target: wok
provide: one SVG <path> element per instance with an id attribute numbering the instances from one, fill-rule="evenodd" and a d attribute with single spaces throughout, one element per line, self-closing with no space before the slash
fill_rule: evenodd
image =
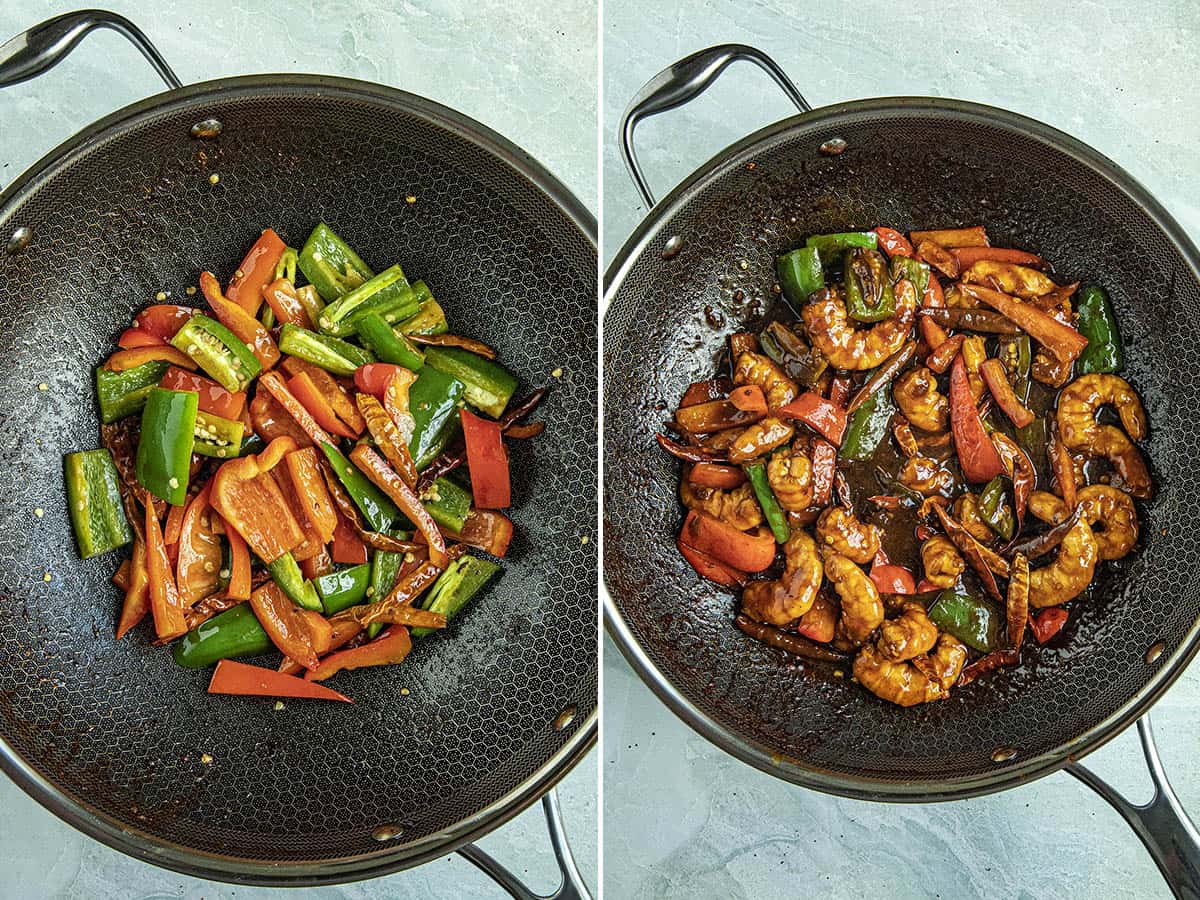
<path id="1" fill-rule="evenodd" d="M 341 78 L 299 75 L 228 78 L 184 87 L 138 28 L 110 13 L 90 9 L 47 21 L 0 47 L 0 86 L 33 77 L 58 62 L 91 28 L 111 27 L 132 40 L 170 88 L 93 124 L 54 150 L 0 194 L 0 384 L 6 399 L 0 447 L 3 526 L 0 542 L 0 767 L 34 798 L 79 829 L 127 854 L 189 874 L 245 883 L 300 885 L 373 877 L 427 861 L 458 848 L 518 896 L 533 896 L 470 842 L 542 797 L 588 749 L 596 737 L 595 546 L 580 544 L 595 516 L 595 221 L 565 187 L 519 148 L 458 112 L 401 91 Z M 99 442 L 91 375 L 131 316 L 161 289 L 180 299 L 203 268 L 232 272 L 251 238 L 269 224 L 295 245 L 323 218 L 375 265 L 398 260 L 431 283 L 459 330 L 491 341 L 530 390 L 563 369 L 542 412 L 546 434 L 512 450 L 517 530 L 502 576 L 445 635 L 421 642 L 401 668 L 352 671 L 338 685 L 356 705 L 291 703 L 279 714 L 260 701 L 206 696 L 208 672 L 180 670 L 145 630 L 118 643 L 112 637 L 117 594 L 109 583 L 120 554 L 78 561 L 63 499 L 61 455 Z M 569 857 L 552 797 L 544 800 L 564 876 L 561 897 L 587 894 Z"/>
<path id="2" fill-rule="evenodd" d="M 633 99 L 620 126 L 623 157 L 650 212 L 616 256 L 606 274 L 604 331 L 605 613 L 608 631 L 635 670 L 677 715 L 724 750 L 776 777 L 829 793 L 880 801 L 941 801 L 1006 789 L 1064 768 L 1102 794 L 1133 826 L 1178 896 L 1199 896 L 1200 840 L 1161 770 L 1146 712 L 1195 655 L 1200 624 L 1200 576 L 1192 562 L 1200 549 L 1194 460 L 1200 445 L 1200 387 L 1184 374 L 1200 368 L 1200 254 L 1171 217 L 1138 183 L 1099 153 L 1058 130 L 1010 112 L 955 100 L 908 97 L 863 100 L 812 110 L 783 71 L 759 50 L 742 45 L 724 45 L 698 52 L 658 74 Z M 818 665 L 802 665 L 732 627 L 736 599 L 698 577 L 676 551 L 678 466 L 656 446 L 654 436 L 688 383 L 711 377 L 726 334 L 758 323 L 773 305 L 774 259 L 809 234 L 855 230 L 882 223 L 906 229 L 984 224 L 996 245 L 1029 248 L 1053 261 L 1063 281 L 1083 279 L 1105 285 L 1113 297 L 1130 351 L 1127 375 L 1145 399 L 1153 432 L 1146 449 L 1159 487 L 1154 501 L 1142 506 L 1143 546 L 1107 573 L 1093 600 L 1072 604 L 1070 632 L 1060 647 L 1025 648 L 1021 667 L 983 678 L 944 701 L 904 711 Z M 656 204 L 637 163 L 632 138 L 638 121 L 691 101 L 736 60 L 752 61 L 771 76 L 800 111 L 727 147 Z M 1157 793 L 1149 805 L 1133 806 L 1078 762 L 1081 758 L 1136 721 Z M 705 323 L 706 305 L 727 321 L 719 330 Z M 829 156 L 833 138 L 845 141 L 845 152 Z"/>

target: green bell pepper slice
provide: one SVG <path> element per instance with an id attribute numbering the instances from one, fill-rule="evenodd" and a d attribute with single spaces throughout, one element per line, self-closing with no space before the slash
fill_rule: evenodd
<path id="1" fill-rule="evenodd" d="M 375 274 L 358 255 L 335 233 L 323 221 L 314 228 L 300 252 L 298 262 L 300 270 L 327 303 L 334 301 L 372 278 Z"/>
<path id="2" fill-rule="evenodd" d="M 855 248 L 844 251 L 844 269 L 843 282 L 846 310 L 850 318 L 862 322 L 878 322 L 895 315 L 895 300 L 890 271 L 883 255 L 879 251 L 863 248 Z"/>
<path id="3" fill-rule="evenodd" d="M 465 392 L 465 387 L 462 382 L 430 365 L 426 365 L 409 388 L 409 407 L 415 423 L 409 446 L 410 453 L 418 470 L 425 468 L 441 453 L 459 423 L 458 410 Z"/>
<path id="4" fill-rule="evenodd" d="M 65 454 L 64 462 L 66 487 L 70 516 L 80 555 L 84 559 L 103 554 L 133 541 L 133 534 L 123 508 L 120 491 L 120 479 L 110 451 L 105 448 Z"/>
<path id="5" fill-rule="evenodd" d="M 768 482 L 765 464 L 760 462 L 743 467 L 765 517 L 777 542 L 781 544 L 785 543 L 790 536 L 790 528 L 785 514 Z"/>
<path id="6" fill-rule="evenodd" d="M 998 648 L 1000 641 L 1002 616 L 989 604 L 976 598 L 948 589 L 941 594 L 928 612 L 929 618 L 942 630 L 952 635 L 972 648 L 986 653 Z"/>
<path id="7" fill-rule="evenodd" d="M 140 484 L 156 496 L 175 506 L 182 506 L 186 501 L 191 459 L 194 443 L 198 404 L 198 393 L 191 391 L 176 391 L 154 387 L 149 394 L 143 414 L 135 467 L 136 476 Z"/>
<path id="8" fill-rule="evenodd" d="M 323 333 L 343 337 L 353 334 L 356 329 L 356 318 L 368 312 L 376 312 L 395 321 L 410 317 L 418 311 L 419 304 L 400 266 L 395 264 L 328 305 L 321 313 L 318 324 Z"/>
<path id="9" fill-rule="evenodd" d="M 876 451 L 888 432 L 890 422 L 896 410 L 892 397 L 890 386 L 873 394 L 851 414 L 848 420 L 839 454 L 841 458 L 851 460 L 864 460 L 870 458 Z"/>
<path id="10" fill-rule="evenodd" d="M 419 311 L 413 316 L 400 322 L 397 326 L 400 331 L 407 335 L 415 334 L 428 335 L 442 334 L 448 332 L 448 323 L 443 309 L 433 296 L 425 282 L 418 280 L 412 284 L 414 295 L 419 304 Z"/>
<path id="11" fill-rule="evenodd" d="M 311 581 L 305 579 L 293 555 L 289 550 L 266 566 L 273 580 L 294 603 L 302 608 L 320 612 L 324 607 Z"/>
<path id="12" fill-rule="evenodd" d="M 858 248 L 877 249 L 877 235 L 873 232 L 850 232 L 809 236 L 805 243 L 806 247 L 816 249 L 824 266 L 828 266 L 840 254 L 847 249 Z"/>
<path id="13" fill-rule="evenodd" d="M 322 442 L 321 448 L 343 486 L 361 513 L 371 531 L 384 532 L 393 527 L 400 513 L 394 502 L 381 491 L 337 449 L 328 443 Z"/>
<path id="14" fill-rule="evenodd" d="M 332 336 L 320 334 L 291 323 L 286 323 L 280 328 L 279 347 L 282 353 L 303 359 L 336 375 L 353 375 L 356 369 L 376 360 L 374 355 L 364 349 Z"/>
<path id="15" fill-rule="evenodd" d="M 1081 290 L 1077 300 L 1076 321 L 1078 331 L 1088 339 L 1088 343 L 1078 359 L 1078 370 L 1081 374 L 1102 373 L 1117 373 L 1125 367 L 1124 351 L 1115 313 L 1108 295 L 1102 288 L 1092 285 Z"/>
<path id="16" fill-rule="evenodd" d="M 415 372 L 420 370 L 425 363 L 424 355 L 413 346 L 402 333 L 395 332 L 382 316 L 373 312 L 369 312 L 359 317 L 356 321 L 359 336 L 364 344 L 369 347 L 380 361 L 402 366 Z"/>
<path id="17" fill-rule="evenodd" d="M 151 361 L 117 373 L 102 366 L 95 370 L 96 389 L 102 422 L 108 424 L 140 412 L 144 407 L 151 390 L 159 384 L 170 363 L 163 361 Z"/>
<path id="18" fill-rule="evenodd" d="M 442 613 L 449 620 L 455 617 L 466 605 L 495 575 L 501 569 L 497 563 L 467 555 L 455 560 L 439 577 L 421 603 L 423 609 Z M 432 633 L 435 629 L 416 627 L 410 630 L 413 637 L 420 638 Z"/>
<path id="19" fill-rule="evenodd" d="M 243 603 L 221 613 L 202 623 L 183 636 L 171 649 L 175 663 L 186 668 L 202 668 L 213 664 L 222 659 L 259 655 L 270 651 L 273 647 L 271 640 L 255 616 L 249 603 Z"/>
<path id="20" fill-rule="evenodd" d="M 997 476 L 987 483 L 980 495 L 979 506 L 980 517 L 994 532 L 1007 541 L 1012 539 L 1015 533 L 1016 524 L 1013 510 L 1007 501 L 1003 476 Z"/>
<path id="21" fill-rule="evenodd" d="M 464 386 L 464 395 L 467 402 L 496 419 L 502 415 L 517 386 L 517 378 L 502 366 L 495 362 L 461 348 L 431 346 L 426 349 L 425 358 L 427 364 L 460 381 Z"/>
<path id="22" fill-rule="evenodd" d="M 778 257 L 776 263 L 777 276 L 783 293 L 787 301 L 796 309 L 805 303 L 809 295 L 825 286 L 825 279 L 818 250 L 812 246 L 793 250 Z"/>
<path id="23" fill-rule="evenodd" d="M 261 372 L 262 366 L 249 347 L 221 323 L 205 315 L 198 314 L 191 317 L 170 341 L 172 345 L 186 354 L 202 369 L 227 390 L 233 392 L 245 390 L 253 379 Z"/>
<path id="24" fill-rule="evenodd" d="M 314 579 L 313 584 L 321 600 L 326 615 L 333 615 L 365 601 L 372 567 L 366 562 L 343 570 L 332 572 Z"/>
<path id="25" fill-rule="evenodd" d="M 196 418 L 193 452 L 199 455 L 216 458 L 231 458 L 241 455 L 245 426 L 243 422 L 227 419 L 199 409 Z"/>

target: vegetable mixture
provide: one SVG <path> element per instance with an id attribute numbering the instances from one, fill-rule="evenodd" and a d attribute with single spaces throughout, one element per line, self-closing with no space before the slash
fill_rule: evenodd
<path id="1" fill-rule="evenodd" d="M 906 707 L 939 699 L 994 669 L 1019 664 L 1022 646 L 1064 640 L 1071 602 L 1085 597 L 1103 563 L 1125 557 L 1139 540 L 1137 501 L 1151 498 L 1154 483 L 1137 443 L 1147 437 L 1148 421 L 1139 394 L 1120 375 L 1125 359 L 1117 319 L 1102 287 L 1057 284 L 1045 259 L 1027 251 L 992 247 L 983 227 L 909 232 L 879 226 L 872 231 L 814 236 L 777 260 L 778 285 L 787 303 L 760 333 L 729 336 L 730 375 L 690 385 L 658 443 L 684 463 L 679 495 L 687 511 L 677 548 L 700 575 L 741 595 L 735 625 L 749 636 L 806 659 L 851 666 L 855 680 L 883 699 Z"/>
<path id="2" fill-rule="evenodd" d="M 141 311 L 118 339 L 119 347 L 95 373 L 103 448 L 67 454 L 64 475 L 79 552 L 85 558 L 134 545 L 112 580 L 125 593 L 116 636 L 122 638 L 150 614 L 157 644 L 173 642 L 173 659 L 183 667 L 217 666 L 208 690 L 213 693 L 347 699 L 318 683 L 342 670 L 403 662 L 415 639 L 443 628 L 496 574 L 513 534 L 509 464 L 504 439 L 535 438 L 544 425 L 524 422 L 545 396 L 544 388 L 513 404 L 518 379 L 498 362 L 492 347 L 449 332 L 444 311 L 423 281 L 409 282 L 398 264 L 376 273 L 323 222 L 298 252 L 267 228 L 224 288 L 210 271 L 200 274 L 200 289 L 208 309 L 159 303 Z M 273 650 L 284 654 L 278 672 L 232 660 Z"/>

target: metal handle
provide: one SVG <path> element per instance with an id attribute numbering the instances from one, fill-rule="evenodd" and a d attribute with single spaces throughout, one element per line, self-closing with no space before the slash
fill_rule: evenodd
<path id="1" fill-rule="evenodd" d="M 579 872 L 571 852 L 562 820 L 556 790 L 552 790 L 542 797 L 542 805 L 552 846 L 562 877 L 562 882 L 551 895 L 536 895 L 513 874 L 490 855 L 475 844 L 469 844 L 461 848 L 457 852 L 494 880 L 516 900 L 591 900 L 591 896 Z"/>
<path id="2" fill-rule="evenodd" d="M 1129 824 L 1150 853 L 1175 897 L 1200 900 L 1200 833 L 1187 815 L 1169 782 L 1159 757 L 1148 716 L 1144 716 L 1137 721 L 1140 741 L 1155 791 L 1151 800 L 1143 805 L 1132 804 L 1089 769 L 1079 763 L 1068 763 L 1066 770 L 1104 798 Z"/>
<path id="3" fill-rule="evenodd" d="M 740 44 L 722 44 L 695 52 L 658 73 L 641 88 L 629 104 L 622 119 L 620 133 L 621 153 L 630 175 L 648 209 L 654 206 L 655 199 L 637 161 L 633 141 L 634 131 L 640 120 L 681 106 L 696 98 L 715 82 L 728 65 L 741 59 L 752 62 L 768 73 L 801 113 L 810 111 L 811 107 L 782 69 L 766 54 L 751 46 Z"/>
<path id="4" fill-rule="evenodd" d="M 158 51 L 141 30 L 123 16 L 105 10 L 89 9 L 66 13 L 45 21 L 15 36 L 0 46 L 0 87 L 16 84 L 33 78 L 47 71 L 67 56 L 88 33 L 97 28 L 107 28 L 120 33 L 137 47 L 170 89 L 182 87 L 181 82 Z"/>

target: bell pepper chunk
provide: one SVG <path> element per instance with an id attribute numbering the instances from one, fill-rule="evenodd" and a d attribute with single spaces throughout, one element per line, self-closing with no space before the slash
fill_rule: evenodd
<path id="1" fill-rule="evenodd" d="M 408 628 L 398 625 L 393 625 L 380 635 L 377 639 L 359 647 L 330 654 L 322 660 L 319 665 L 305 674 L 305 679 L 311 681 L 323 681 L 340 671 L 375 666 L 401 663 L 411 650 L 411 640 Z"/>
<path id="2" fill-rule="evenodd" d="M 738 487 L 746 481 L 745 473 L 740 467 L 714 463 L 697 463 L 689 469 L 686 478 L 690 483 L 702 486 L 726 490 L 730 490 Z"/>
<path id="3" fill-rule="evenodd" d="M 873 564 L 870 573 L 870 578 L 880 592 L 898 594 L 911 594 L 916 592 L 916 582 L 911 571 L 902 566 L 891 564 Z"/>
<path id="4" fill-rule="evenodd" d="M 122 350 L 112 354 L 104 364 L 104 368 L 112 372 L 121 372 L 138 367 L 149 362 L 160 361 L 194 370 L 198 365 L 184 353 L 175 347 L 163 345 L 154 345 Z"/>
<path id="5" fill-rule="evenodd" d="M 320 537 L 322 545 L 333 539 L 339 516 L 326 486 L 315 446 L 292 451 L 286 455 L 285 461 L 295 492 L 308 520 Z"/>
<path id="6" fill-rule="evenodd" d="M 284 278 L 280 278 L 262 289 L 263 296 L 277 320 L 281 323 L 290 323 L 309 330 L 316 327 L 292 282 Z"/>
<path id="7" fill-rule="evenodd" d="M 359 317 L 356 321 L 356 327 L 361 341 L 373 351 L 376 357 L 386 363 L 401 365 L 415 372 L 424 366 L 424 355 L 402 334 L 397 334 L 381 315 L 370 312 Z"/>
<path id="8" fill-rule="evenodd" d="M 198 395 L 198 410 L 231 420 L 240 420 L 246 405 L 246 394 L 242 391 L 230 392 L 213 380 L 194 372 L 190 372 L 175 366 L 169 366 L 163 374 L 159 386 L 170 390 L 183 391 L 195 391 Z"/>
<path id="9" fill-rule="evenodd" d="M 129 579 L 115 636 L 119 640 L 142 620 L 150 610 L 149 576 L 147 569 L 147 555 L 145 541 L 139 537 L 135 537 L 129 572 Z"/>
<path id="10" fill-rule="evenodd" d="M 877 244 L 890 258 L 898 256 L 907 257 L 912 257 L 915 253 L 913 246 L 903 234 L 896 230 L 885 226 L 879 226 L 872 230 L 877 236 Z"/>
<path id="11" fill-rule="evenodd" d="M 159 338 L 166 344 L 190 318 L 198 312 L 192 307 L 170 304 L 155 304 L 141 310 L 134 318 L 134 328 Z"/>
<path id="12" fill-rule="evenodd" d="M 136 475 L 139 483 L 157 497 L 175 506 L 182 506 L 186 500 L 198 405 L 198 394 L 191 392 L 155 388 L 150 392 L 142 418 L 142 424 L 136 459 Z"/>
<path id="13" fill-rule="evenodd" d="M 368 558 L 367 547 L 353 527 L 344 517 L 339 514 L 331 545 L 331 555 L 334 562 L 355 565 L 367 563 Z"/>
<path id="14" fill-rule="evenodd" d="M 303 610 L 296 606 L 278 585 L 273 582 L 267 582 L 252 593 L 249 602 L 256 618 L 274 645 L 285 655 L 309 669 L 314 669 L 319 662 L 313 641 L 313 631 L 311 625 L 302 614 Z"/>
<path id="15" fill-rule="evenodd" d="M 975 247 L 989 247 L 989 241 L 985 229 L 982 225 L 963 228 L 927 230 L 914 230 L 909 233 L 909 239 L 914 246 L 926 241 L 930 241 L 948 249 L 952 248 Z"/>
<path id="16" fill-rule="evenodd" d="M 266 328 L 249 312 L 223 295 L 216 279 L 210 272 L 205 271 L 200 274 L 201 289 L 217 319 L 251 350 L 263 369 L 270 369 L 280 359 L 280 350 Z"/>
<path id="17" fill-rule="evenodd" d="M 951 367 L 950 393 L 951 429 L 960 466 L 967 481 L 977 483 L 987 482 L 1004 473 L 1004 467 L 1001 459 L 982 424 L 969 384 L 965 364 L 960 353 Z"/>
<path id="18" fill-rule="evenodd" d="M 350 453 L 350 459 L 375 486 L 389 497 L 406 517 L 417 526 L 428 544 L 430 561 L 440 567 L 444 567 L 447 561 L 445 541 L 436 523 L 422 504 L 416 493 L 404 483 L 403 479 L 375 451 L 365 444 L 360 444 Z"/>
<path id="19" fill-rule="evenodd" d="M 805 303 L 809 295 L 825 286 L 825 280 L 819 253 L 815 248 L 805 247 L 793 250 L 778 257 L 776 261 L 776 271 L 780 286 L 788 303 L 796 310 Z"/>
<path id="20" fill-rule="evenodd" d="M 257 456 L 247 456 L 224 463 L 213 478 L 211 502 L 227 525 L 238 532 L 256 554 L 267 563 L 272 562 L 301 543 L 305 536 L 269 470 L 285 453 L 296 449 L 295 442 L 287 438 L 276 438 Z"/>
<path id="21" fill-rule="evenodd" d="M 707 579 L 728 588 L 741 588 L 746 582 L 746 575 L 706 554 L 691 547 L 679 539 L 676 544 L 681 554 L 699 575 Z"/>
<path id="22" fill-rule="evenodd" d="M 784 406 L 779 408 L 774 412 L 778 417 L 799 420 L 835 444 L 840 444 L 846 427 L 847 415 L 845 408 L 823 397 L 813 391 L 806 391 Z"/>
<path id="23" fill-rule="evenodd" d="M 1077 319 L 1080 331 L 1088 340 L 1088 346 L 1078 359 L 1079 374 L 1104 373 L 1117 373 L 1125 367 L 1124 352 L 1115 314 L 1107 293 L 1099 286 L 1088 286 L 1081 291 L 1077 304 Z"/>
<path id="24" fill-rule="evenodd" d="M 359 391 L 374 396 L 378 399 L 382 399 L 392 376 L 403 367 L 387 363 L 371 363 L 360 367 L 354 372 L 355 386 Z"/>
<path id="25" fill-rule="evenodd" d="M 170 640 L 186 633 L 187 629 L 184 613 L 184 608 L 171 567 L 159 522 L 152 505 L 146 504 L 144 526 L 146 537 L 147 567 L 150 603 L 157 637 L 161 640 Z"/>
<path id="26" fill-rule="evenodd" d="M 688 513 L 679 537 L 679 541 L 731 567 L 744 572 L 758 572 L 767 569 L 774 560 L 776 552 L 776 540 L 771 531 L 761 527 L 752 533 L 743 532 L 711 516 L 693 510 Z"/>
<path id="27" fill-rule="evenodd" d="M 162 338 L 136 327 L 131 327 L 122 332 L 117 341 L 118 346 L 124 349 L 133 349 L 143 347 L 166 346 L 167 342 Z"/>
<path id="28" fill-rule="evenodd" d="M 1015 264 L 1040 269 L 1046 269 L 1046 264 L 1043 258 L 1035 254 L 1020 250 L 984 246 L 986 247 L 967 247 L 955 248 L 951 250 L 952 255 L 957 259 L 960 269 L 964 271 L 979 261 L 990 261 Z"/>
<path id="29" fill-rule="evenodd" d="M 298 699 L 318 699 L 352 703 L 348 697 L 311 681 L 288 674 L 227 659 L 218 661 L 208 687 L 208 693 L 245 696 L 283 697 Z"/>
<path id="30" fill-rule="evenodd" d="M 267 372 L 259 379 L 259 387 L 269 393 L 295 421 L 315 444 L 332 444 L 333 440 L 325 429 L 321 427 L 307 409 L 290 390 L 279 373 Z"/>
<path id="31" fill-rule="evenodd" d="M 509 462 L 503 443 L 501 428 L 498 422 L 483 419 L 463 408 L 460 413 L 475 506 L 482 509 L 502 509 L 511 506 L 511 490 Z"/>
<path id="32" fill-rule="evenodd" d="M 460 532 L 447 531 L 448 536 L 453 540 L 484 551 L 502 559 L 506 554 L 514 532 L 513 525 L 510 519 L 502 513 L 494 510 L 483 510 L 473 509 L 467 517 Z"/>
<path id="33" fill-rule="evenodd" d="M 182 604 L 190 607 L 200 600 L 216 592 L 219 584 L 219 573 L 223 559 L 220 539 L 213 527 L 213 512 L 210 505 L 211 480 L 188 505 L 182 523 L 176 567 L 177 582 Z"/>
<path id="34" fill-rule="evenodd" d="M 225 296 L 249 316 L 255 316 L 262 301 L 262 290 L 274 279 L 276 267 L 287 248 L 285 243 L 274 230 L 267 228 L 251 247 L 229 283 Z"/>
<path id="35" fill-rule="evenodd" d="M 1068 620 L 1069 616 L 1068 610 L 1062 607 L 1047 607 L 1029 618 L 1029 626 L 1039 644 L 1044 644 L 1054 637 L 1061 630 Z"/>

